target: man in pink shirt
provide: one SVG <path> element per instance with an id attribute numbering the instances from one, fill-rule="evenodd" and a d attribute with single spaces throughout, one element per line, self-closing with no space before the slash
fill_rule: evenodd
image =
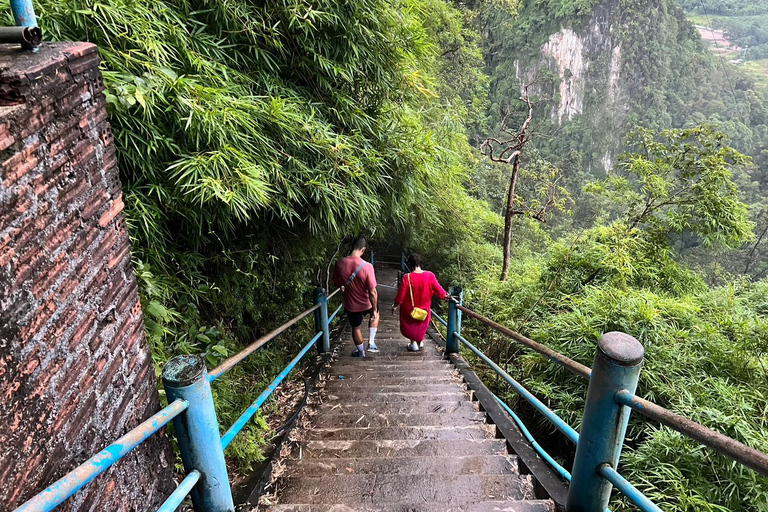
<path id="1" fill-rule="evenodd" d="M 354 241 L 350 255 L 339 260 L 335 266 L 333 279 L 336 286 L 343 290 L 343 304 L 351 326 L 356 350 L 352 353 L 352 357 L 365 357 L 365 352 L 361 325 L 365 316 L 370 315 L 369 322 L 370 335 L 368 351 L 373 352 L 379 352 L 378 348 L 375 343 L 375 336 L 379 323 L 377 286 L 373 266 L 361 258 L 367 247 L 367 242 L 365 238 L 359 237 Z"/>

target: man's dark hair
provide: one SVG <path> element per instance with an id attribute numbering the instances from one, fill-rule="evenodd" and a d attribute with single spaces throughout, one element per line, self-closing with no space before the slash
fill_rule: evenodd
<path id="1" fill-rule="evenodd" d="M 360 250 L 365 248 L 368 246 L 367 241 L 363 236 L 357 236 L 353 242 L 352 247 L 352 251 Z"/>
<path id="2" fill-rule="evenodd" d="M 417 267 L 421 267 L 423 264 L 423 260 L 421 256 L 421 255 L 414 253 L 409 256 L 408 260 L 408 264 L 411 270 L 415 269 Z"/>

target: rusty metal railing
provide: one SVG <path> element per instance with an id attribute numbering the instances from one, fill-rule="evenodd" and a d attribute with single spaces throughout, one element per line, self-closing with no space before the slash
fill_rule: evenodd
<path id="1" fill-rule="evenodd" d="M 636 339 L 624 333 L 607 333 L 601 337 L 593 366 L 589 368 L 466 307 L 461 302 L 461 289 L 452 289 L 447 318 L 443 319 L 432 313 L 447 328 L 446 353 L 458 353 L 460 343 L 466 347 L 507 382 L 525 399 L 577 445 L 576 454 L 571 474 L 555 463 L 554 468 L 560 475 L 567 473 L 571 483 L 566 506 L 567 511 L 604 510 L 608 504 L 611 488 L 615 487 L 642 511 L 661 511 L 658 507 L 628 482 L 616 471 L 630 414 L 635 411 L 672 429 L 763 475 L 768 477 L 768 455 L 642 398 L 634 394 L 644 357 L 644 349 Z M 461 313 L 475 319 L 589 381 L 586 403 L 580 435 L 464 337 L 461 333 Z M 544 458 L 551 465 L 552 458 L 548 454 Z"/>
<path id="2" fill-rule="evenodd" d="M 314 305 L 229 358 L 209 373 L 202 358 L 196 355 L 177 356 L 166 363 L 162 375 L 169 405 L 61 478 L 12 512 L 49 512 L 80 490 L 139 445 L 161 430 L 164 426 L 173 421 L 186 476 L 157 512 L 174 512 L 190 493 L 196 512 L 221 512 L 235 510 L 223 451 L 313 346 L 321 353 L 330 351 L 329 332 L 331 323 L 342 308 L 340 304 L 329 319 L 327 308 L 328 299 L 334 296 L 338 290 L 327 296 L 324 289 L 318 287 L 313 295 Z M 288 329 L 313 312 L 315 316 L 316 334 L 224 434 L 220 436 L 210 385 L 216 379 Z"/>

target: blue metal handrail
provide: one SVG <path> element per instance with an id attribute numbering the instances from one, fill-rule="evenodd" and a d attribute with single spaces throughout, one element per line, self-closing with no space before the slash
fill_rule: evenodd
<path id="1" fill-rule="evenodd" d="M 342 309 L 341 304 L 327 320 L 327 301 L 340 290 L 336 290 L 326 297 L 324 289 L 315 294 L 315 305 L 269 333 L 230 358 L 209 373 L 205 369 L 205 363 L 197 356 L 180 356 L 168 362 L 162 376 L 170 399 L 175 395 L 188 395 L 190 400 L 178 398 L 163 409 L 17 508 L 12 512 L 48 512 L 52 510 L 170 422 L 174 421 L 182 459 L 188 474 L 158 510 L 158 512 L 173 512 L 194 488 L 193 501 L 197 510 L 229 510 L 232 501 L 229 481 L 223 461 L 223 451 L 313 346 L 317 345 L 320 352 L 329 350 L 325 343 L 318 343 L 321 338 L 327 339 L 331 323 Z M 293 325 L 314 312 L 318 331 L 312 338 L 227 431 L 222 438 L 218 437 L 218 427 L 209 384 Z M 206 427 L 216 433 L 215 439 L 205 439 L 204 446 L 193 446 L 203 438 L 200 434 Z M 182 423 L 178 421 L 183 411 L 188 415 L 193 404 L 197 412 Z M 219 468 L 214 467 L 217 461 L 200 456 L 205 450 L 221 463 Z M 166 369 L 174 367 L 173 375 L 166 375 Z M 197 467 L 187 467 L 191 459 Z M 214 424 L 196 425 L 201 421 Z M 223 508 L 212 503 L 224 504 Z M 190 379 L 187 375 L 198 375 Z"/>
<path id="2" fill-rule="evenodd" d="M 456 337 L 500 376 L 517 392 L 570 440 L 575 444 L 578 444 L 579 435 L 575 430 L 513 378 L 462 336 L 457 334 Z"/>
<path id="3" fill-rule="evenodd" d="M 226 449 L 235 437 L 272 394 L 288 374 L 324 333 L 318 332 L 305 346 L 299 353 L 281 372 L 248 408 L 244 412 L 221 438 L 222 449 Z"/>
<path id="4" fill-rule="evenodd" d="M 176 490 L 170 495 L 158 510 L 157 512 L 175 512 L 195 485 L 199 480 L 201 476 L 200 472 L 196 470 L 192 470 L 178 486 Z"/>
<path id="5" fill-rule="evenodd" d="M 657 512 L 661 510 L 616 471 L 630 410 L 634 410 L 654 419 L 764 475 L 768 474 L 768 455 L 756 450 L 641 398 L 634 394 L 644 354 L 644 350 L 637 340 L 623 333 L 608 333 L 601 338 L 594 368 L 589 368 L 488 319 L 462 306 L 460 293 L 449 304 L 448 319 L 444 321 L 431 311 L 447 328 L 446 349 L 448 353 L 457 352 L 457 341 L 461 343 L 488 365 L 572 441 L 578 446 L 572 475 L 556 462 L 533 438 L 515 413 L 496 397 L 515 422 L 536 451 L 560 476 L 569 481 L 579 477 L 570 488 L 567 509 L 588 510 L 600 509 L 608 503 L 611 487 L 602 485 L 601 481 L 608 482 L 615 487 L 643 512 Z M 589 380 L 590 384 L 582 430 L 590 440 L 580 444 L 578 433 L 460 334 L 461 322 L 460 312 L 464 312 L 545 356 L 552 362 L 560 365 Z"/>
<path id="6" fill-rule="evenodd" d="M 174 418 L 186 410 L 188 406 L 188 402 L 178 399 L 139 425 L 54 483 L 13 511 L 16 512 L 49 512 L 110 467 L 162 428 Z"/>

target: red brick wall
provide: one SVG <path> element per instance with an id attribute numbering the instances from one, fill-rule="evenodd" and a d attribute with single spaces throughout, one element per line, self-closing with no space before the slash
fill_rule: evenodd
<path id="1" fill-rule="evenodd" d="M 85 43 L 45 43 L 38 53 L 14 51 L 10 45 L 0 45 L 0 511 L 12 510 L 159 409 L 155 375 L 145 336 L 135 277 L 130 263 L 129 240 L 122 211 L 123 202 L 96 47 Z M 58 511 L 153 511 L 172 489 L 173 459 L 166 438 L 157 435 L 61 506 Z"/>

